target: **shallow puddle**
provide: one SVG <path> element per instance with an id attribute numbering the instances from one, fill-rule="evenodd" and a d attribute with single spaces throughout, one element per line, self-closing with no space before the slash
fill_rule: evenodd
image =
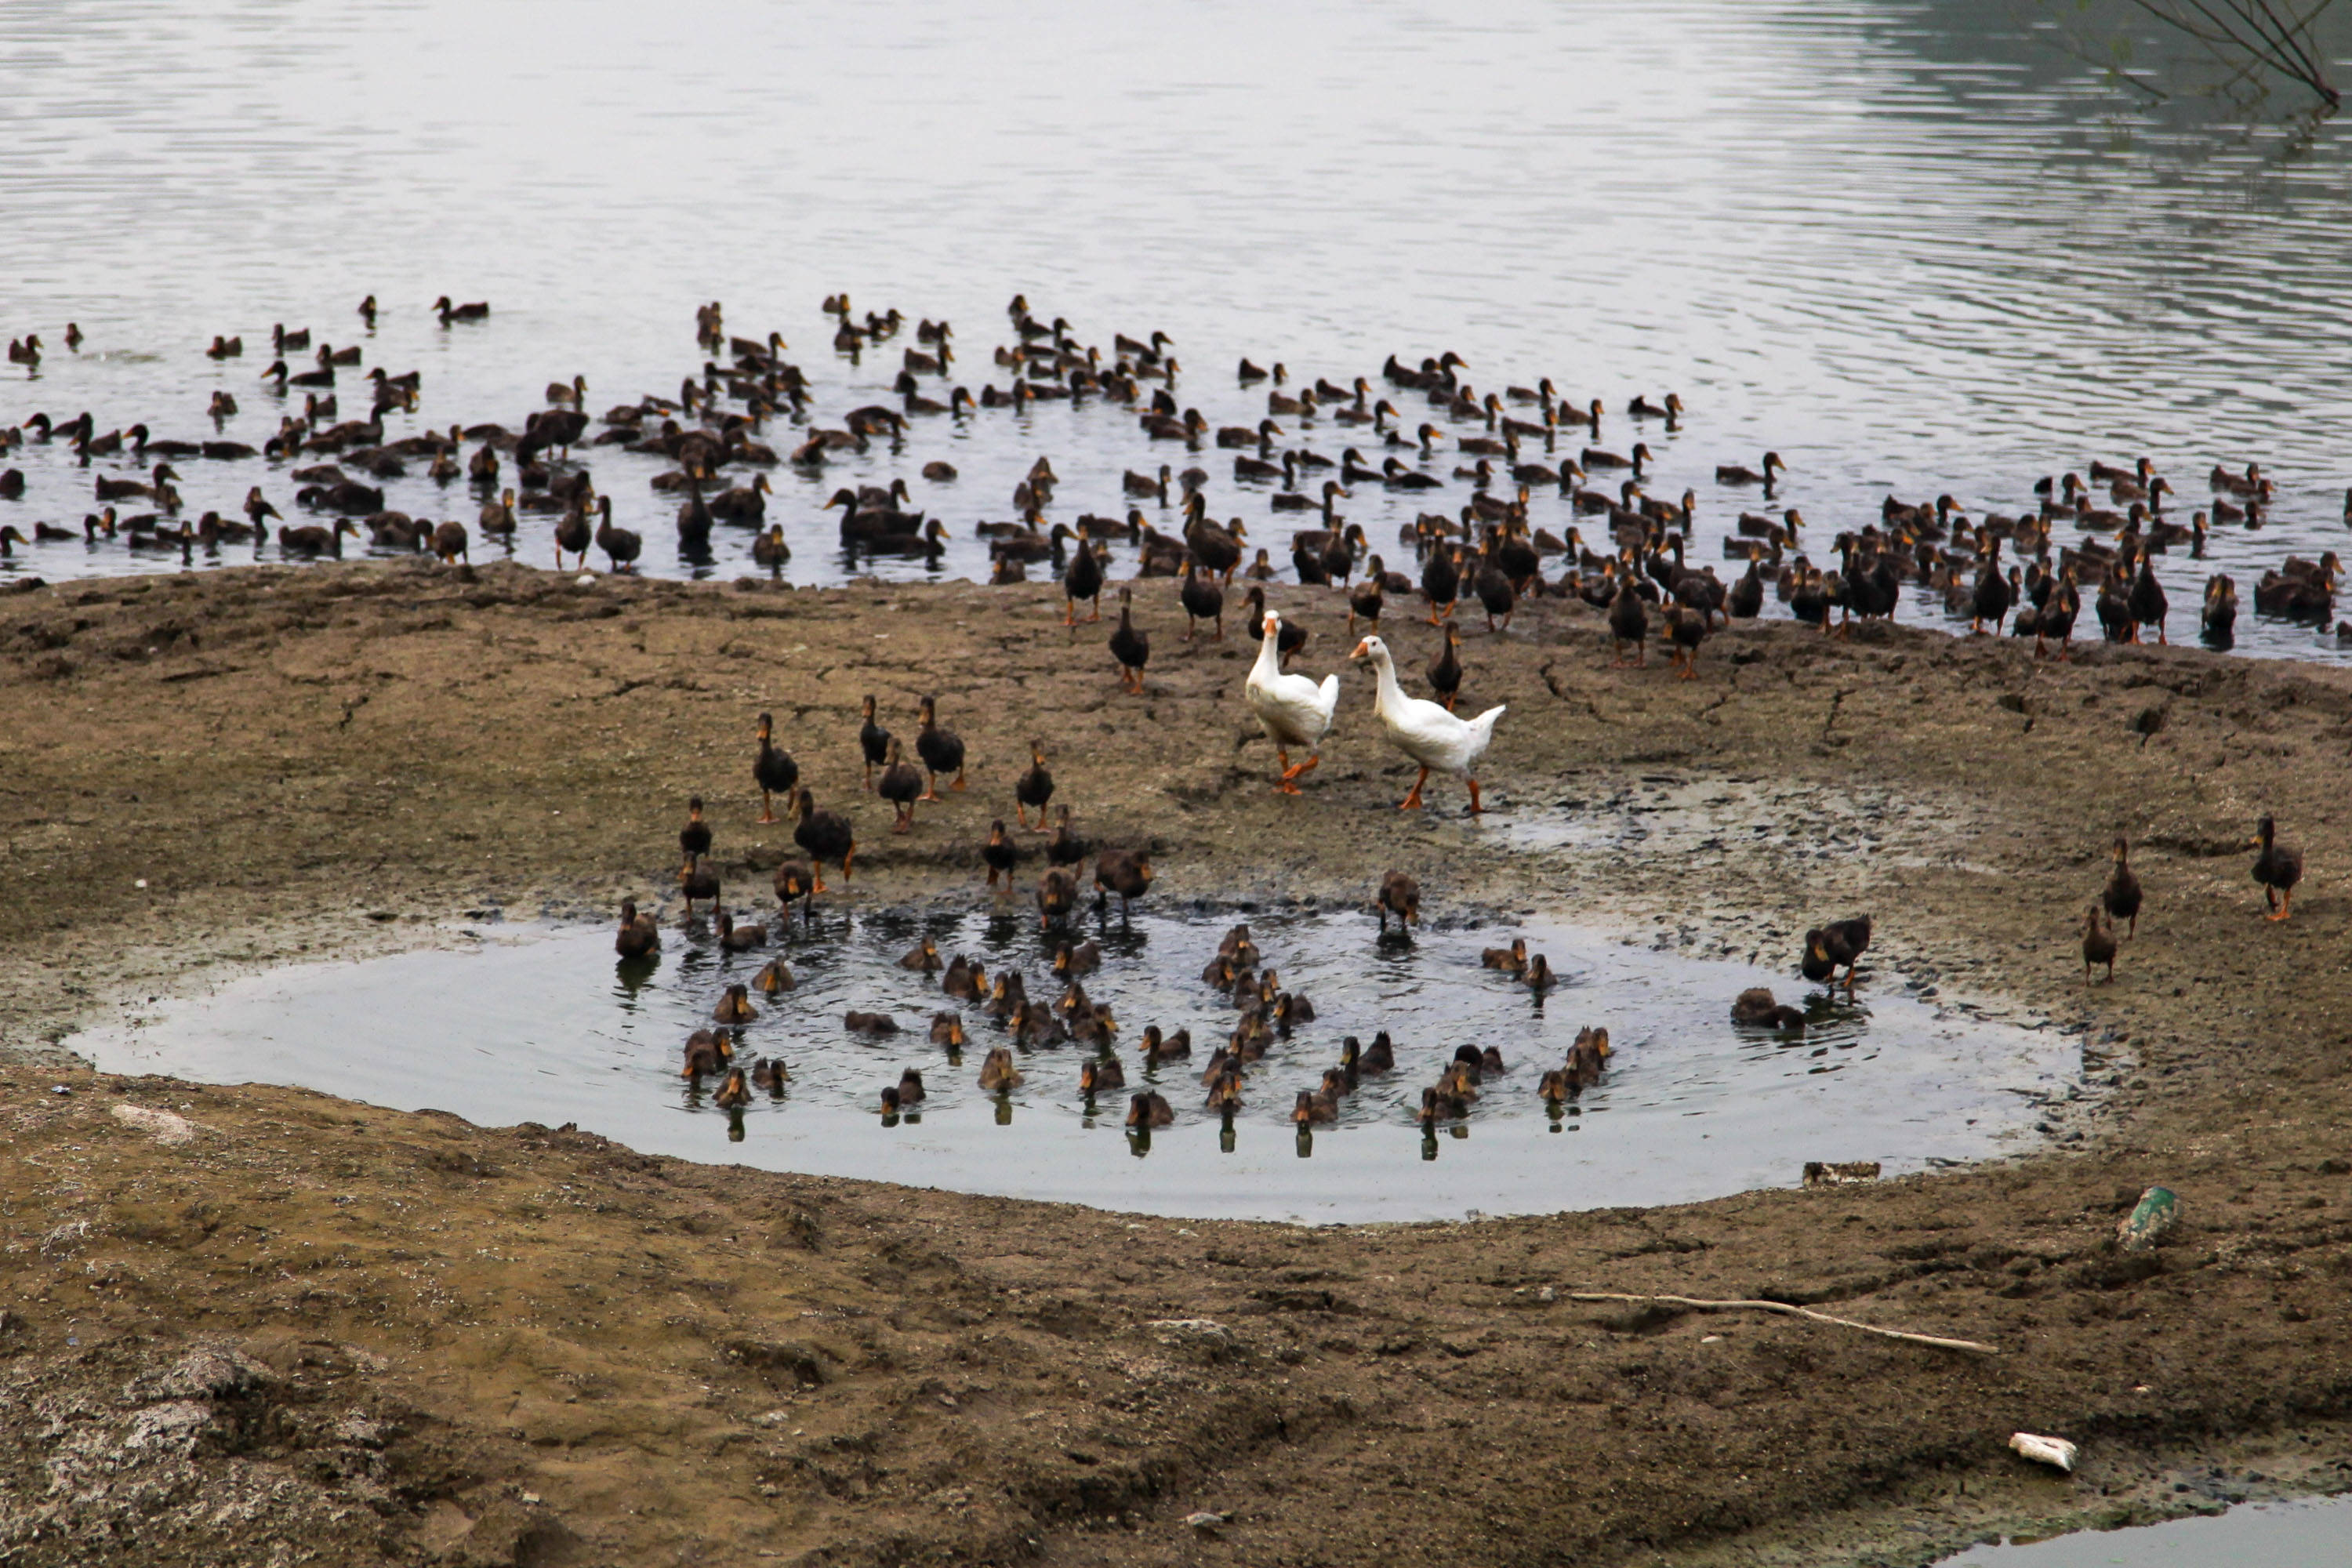
<path id="1" fill-rule="evenodd" d="M 971 1042 L 956 1061 L 926 1038 L 930 1016 L 950 1004 L 933 977 L 898 966 L 918 938 L 1025 973 L 1033 1001 L 1055 1000 L 1048 948 L 1026 903 L 962 917 L 830 913 L 771 952 L 721 955 L 704 930 L 668 926 L 656 963 L 618 964 L 606 929 L 490 926 L 456 950 L 271 970 L 75 1042 L 105 1069 L 293 1084 L 403 1109 L 442 1108 L 484 1124 L 572 1122 L 648 1152 L 1173 1215 L 1356 1222 L 1685 1201 L 1797 1181 L 1805 1161 L 1882 1161 L 1888 1175 L 2012 1147 L 2075 1071 L 2073 1044 L 2057 1032 L 1988 1026 L 1864 984 L 1855 1005 L 1745 965 L 1676 958 L 1544 922 L 1381 937 L 1369 915 L 1328 912 L 1088 915 L 1080 932 L 1101 941 L 1103 967 L 1082 980 L 1089 997 L 1112 1008 L 1129 1086 L 1089 1103 L 1077 1086 L 1090 1048 L 1068 1043 L 1018 1052 L 1025 1082 L 1001 1098 L 976 1087 L 982 1058 L 1006 1037 L 975 1005 L 961 1007 Z M 1243 918 L 1284 988 L 1310 998 L 1318 1014 L 1251 1068 L 1244 1106 L 1228 1120 L 1204 1109 L 1200 1071 L 1238 1014 L 1200 978 L 1228 925 Z M 792 1082 L 731 1117 L 680 1077 L 681 1047 L 730 981 L 747 982 L 777 952 L 799 983 L 743 1028 L 739 1060 L 782 1057 Z M 1397 1070 L 1364 1079 L 1334 1123 L 1302 1135 L 1289 1120 L 1296 1096 L 1339 1061 L 1342 1038 L 1386 1029 L 1396 1041 Z M 1509 1070 L 1486 1081 L 1468 1117 L 1425 1134 L 1415 1120 L 1421 1092 L 1461 1044 L 1499 1047 Z M 1608 1026 L 1616 1055 L 1604 1079 L 1559 1112 L 1538 1097 L 1538 1079 L 1586 1024 Z M 1479 958 L 1517 933 L 1550 960 L 1561 984 L 1541 1002 Z M 1809 1011 L 1801 1036 L 1733 1026 L 1730 999 L 1759 983 Z M 1138 1044 L 1146 1025 L 1192 1031 L 1192 1059 L 1144 1070 Z M 1129 1091 L 1164 1092 L 1177 1120 L 1145 1138 L 1123 1128 Z M 911 1065 L 929 1091 L 919 1113 L 886 1122 L 877 1096 Z M 845 1028 L 847 1010 L 888 1012 L 907 1032 L 876 1044 Z"/>
<path id="2" fill-rule="evenodd" d="M 2075 1533 L 2030 1544 L 1979 1546 L 1944 1561 L 1943 1568 L 2352 1568 L 2352 1496 L 2330 1499 L 2250 1504 L 2222 1514 L 2110 1531 Z"/>

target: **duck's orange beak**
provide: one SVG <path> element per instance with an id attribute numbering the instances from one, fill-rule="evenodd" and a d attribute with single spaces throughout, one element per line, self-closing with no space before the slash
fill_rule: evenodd
<path id="1" fill-rule="evenodd" d="M 1262 628 L 1263 633 L 1266 635 L 1274 635 L 1277 633 L 1279 626 L 1279 616 L 1273 613 L 1268 613 L 1265 617 Z"/>
<path id="2" fill-rule="evenodd" d="M 1366 658 L 1370 654 L 1371 644 L 1370 637 L 1360 642 L 1349 656 L 1350 659 Z"/>

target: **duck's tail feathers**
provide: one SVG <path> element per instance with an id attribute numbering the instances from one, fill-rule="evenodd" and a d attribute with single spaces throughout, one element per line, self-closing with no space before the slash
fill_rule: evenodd
<path id="1" fill-rule="evenodd" d="M 1477 738 L 1477 744 L 1482 749 L 1490 742 L 1496 723 L 1507 710 L 1507 706 L 1499 705 L 1482 713 L 1468 722 L 1468 728 Z"/>

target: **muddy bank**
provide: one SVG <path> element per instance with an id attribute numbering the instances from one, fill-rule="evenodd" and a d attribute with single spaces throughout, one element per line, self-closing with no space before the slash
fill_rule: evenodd
<path id="1" fill-rule="evenodd" d="M 1153 655 L 1142 698 L 1119 693 L 1099 626 L 1066 632 L 1051 589 L 718 587 L 358 566 L 49 588 L 0 601 L 0 787 L 12 919 L 0 942 L 10 1146 L 4 1201 L 5 1539 L 29 1561 L 265 1561 L 293 1542 L 336 1559 L 971 1561 L 1725 1560 L 1741 1551 L 1915 1561 L 2003 1521 L 2195 1502 L 2218 1488 L 2327 1483 L 2351 1387 L 2345 1286 L 2352 1277 L 2340 795 L 2352 683 L 2332 672 L 2168 649 L 2086 649 L 2060 668 L 2017 646 L 1875 628 L 1842 644 L 1780 624 L 1716 638 L 1693 681 L 1610 667 L 1599 616 L 1549 605 L 1465 647 L 1469 706 L 1507 701 L 1479 824 L 1444 783 L 1426 817 L 1394 812 L 1412 773 L 1380 744 L 1359 674 L 1306 798 L 1282 801 L 1236 696 L 1251 645 L 1184 644 L 1171 586 L 1142 585 Z M 1880 931 L 1864 979 L 2082 1037 L 2084 1098 L 2051 1110 L 2045 1152 L 1998 1166 L 1866 1187 L 1477 1225 L 1321 1231 L 1153 1219 L 646 1160 L 580 1133 L 479 1130 L 285 1091 L 100 1080 L 50 1066 L 75 1027 L 239 963 L 414 944 L 468 911 L 593 915 L 668 886 L 682 797 L 709 799 L 731 899 L 757 907 L 790 832 L 753 825 L 750 720 L 765 708 L 818 795 L 857 818 L 859 903 L 981 900 L 978 846 L 1038 737 L 1086 832 L 1155 849 L 1160 899 L 1358 900 L 1390 865 L 1416 872 L 1433 911 L 1541 908 L 1696 953 L 1787 955 L 1805 924 L 1869 908 Z M 901 734 L 926 691 L 971 749 L 971 784 L 898 838 L 857 784 L 856 703 L 870 690 Z M 1983 1361 L 1764 1318 L 1672 1316 L 1570 1304 L 1576 1288 L 1834 1302 L 1842 1314 L 1998 1343 Z M 2150 903 L 2112 986 L 2084 987 L 2074 931 L 2117 830 L 2131 834 Z M 2241 845 L 2267 809 L 2310 859 L 2293 921 L 2265 926 Z M 2145 1259 L 2107 1249 L 2116 1215 L 2152 1180 L 2189 1198 L 2184 1234 Z M 1335 595 L 1277 586 L 1320 674 L 1349 646 Z M 2000 1445 L 2019 1426 L 2086 1441 L 2078 1480 L 2023 1474 Z M 1390 617 L 1408 680 L 1432 650 L 1427 627 Z M 2167 1468 L 2201 1451 L 2228 1476 L 2175 1494 Z"/>

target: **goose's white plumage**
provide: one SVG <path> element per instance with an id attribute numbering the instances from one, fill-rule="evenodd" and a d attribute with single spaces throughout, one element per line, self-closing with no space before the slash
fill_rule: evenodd
<path id="1" fill-rule="evenodd" d="M 1278 645 L 1280 616 L 1270 612 L 1264 618 L 1261 651 L 1244 683 L 1245 699 L 1267 736 L 1276 744 L 1282 773 L 1275 787 L 1283 794 L 1298 794 L 1296 779 L 1319 763 L 1318 746 L 1332 727 L 1339 689 L 1339 675 L 1327 676 L 1319 685 L 1307 677 L 1285 673 L 1280 668 Z M 1307 761 L 1293 768 L 1286 752 L 1296 747 L 1309 752 Z"/>
<path id="2" fill-rule="evenodd" d="M 1431 771 L 1441 770 L 1463 778 L 1470 792 L 1472 813 L 1481 812 L 1478 784 L 1473 775 L 1477 763 L 1491 743 L 1496 724 L 1507 709 L 1498 705 L 1466 721 L 1437 703 L 1408 696 L 1397 681 L 1392 659 L 1383 641 L 1376 636 L 1363 638 L 1350 657 L 1370 659 L 1376 674 L 1375 712 L 1391 743 L 1420 765 L 1422 773 L 1401 808 L 1414 809 L 1422 806 L 1422 787 Z"/>

